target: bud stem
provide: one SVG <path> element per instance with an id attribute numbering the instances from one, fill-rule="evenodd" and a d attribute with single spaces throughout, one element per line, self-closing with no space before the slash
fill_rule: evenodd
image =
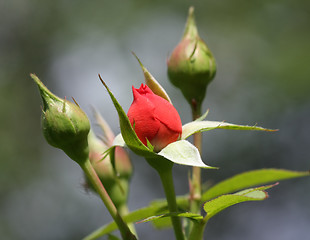
<path id="1" fill-rule="evenodd" d="M 173 181 L 172 170 L 173 163 L 165 159 L 160 158 L 158 159 L 146 159 L 151 166 L 157 171 L 160 177 L 164 190 L 168 205 L 168 208 L 170 213 L 174 213 L 178 212 L 178 209 L 176 201 L 176 197 L 174 189 L 174 185 Z M 176 240 L 184 240 L 184 236 L 180 219 L 179 217 L 171 216 L 171 219 L 175 234 Z"/>
<path id="2" fill-rule="evenodd" d="M 125 216 L 129 214 L 129 210 L 127 204 L 128 203 L 124 203 L 124 204 L 118 207 L 118 210 L 121 215 L 121 216 Z M 128 226 L 131 231 L 134 235 L 137 235 L 136 229 L 135 228 L 134 223 L 128 223 Z"/>
<path id="3" fill-rule="evenodd" d="M 163 185 L 166 197 L 168 204 L 169 211 L 170 213 L 177 212 L 178 210 L 176 202 L 176 198 L 174 188 L 172 175 L 172 171 L 167 171 L 159 174 Z M 178 217 L 171 217 L 171 219 L 174 229 L 175 235 L 177 240 L 183 240 L 184 238 L 180 218 Z"/>
<path id="4" fill-rule="evenodd" d="M 196 208 L 196 209 L 195 213 L 199 213 L 200 211 L 199 207 L 201 198 L 201 168 L 197 167 L 193 167 L 192 172 L 192 185 L 191 200 L 192 200 L 191 204 L 191 210 L 195 210 L 192 208 Z M 202 142 L 202 132 L 198 132 L 194 134 L 193 139 L 194 137 L 193 142 L 201 154 Z M 192 115 L 193 121 L 200 117 L 201 115 L 201 108 L 195 104 L 192 104 Z M 196 204 L 196 207 L 192 206 Z"/>
<path id="5" fill-rule="evenodd" d="M 197 167 L 193 167 L 192 170 L 191 180 L 190 185 L 190 212 L 200 214 L 201 190 L 201 168 Z M 193 142 L 194 146 L 196 146 L 200 153 L 201 155 L 202 141 L 202 134 L 200 132 L 193 134 Z M 192 100 L 192 106 L 191 104 L 192 112 L 192 116 L 193 120 L 195 120 L 201 116 L 201 110 L 200 106 L 197 106 L 196 102 Z M 189 222 L 187 233 L 191 232 L 193 226 L 192 222 Z"/>
<path id="6" fill-rule="evenodd" d="M 118 227 L 120 231 L 122 238 L 122 239 L 127 240 L 136 240 L 136 239 L 135 235 L 131 232 L 128 226 L 124 221 L 115 206 L 101 182 L 90 162 L 88 158 L 87 160 L 80 163 L 79 163 L 81 167 L 99 195 Z"/>
<path id="7" fill-rule="evenodd" d="M 193 228 L 189 236 L 188 240 L 201 240 L 203 239 L 203 235 L 206 223 L 203 219 L 202 221 L 197 221 L 193 224 Z"/>

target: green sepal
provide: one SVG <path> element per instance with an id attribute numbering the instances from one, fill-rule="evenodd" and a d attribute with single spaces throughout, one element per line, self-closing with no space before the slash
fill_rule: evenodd
<path id="1" fill-rule="evenodd" d="M 133 51 L 132 53 L 136 58 L 140 65 L 144 75 L 146 85 L 153 91 L 153 93 L 165 99 L 171 103 L 172 105 L 172 102 L 169 96 L 165 90 L 152 75 L 144 66 L 140 60 Z"/>
<path id="2" fill-rule="evenodd" d="M 150 143 L 148 139 L 146 139 L 147 141 L 147 146 L 153 153 L 154 149 L 154 146 Z"/>

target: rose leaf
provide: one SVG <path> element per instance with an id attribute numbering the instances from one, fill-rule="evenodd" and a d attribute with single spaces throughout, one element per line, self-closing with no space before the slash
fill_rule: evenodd
<path id="1" fill-rule="evenodd" d="M 249 201 L 259 201 L 264 200 L 268 197 L 268 193 L 263 190 L 266 190 L 278 184 L 272 184 L 274 185 L 263 186 L 255 188 L 248 189 L 238 192 L 234 194 L 230 194 L 222 195 L 216 198 L 205 203 L 203 208 L 207 214 L 206 218 L 209 219 L 218 213 L 229 207 L 238 203 Z"/>
<path id="2" fill-rule="evenodd" d="M 271 169 L 262 169 L 249 171 L 238 174 L 232 177 L 222 181 L 216 184 L 203 193 L 202 200 L 205 201 L 212 199 L 221 195 L 230 193 L 235 192 L 247 188 L 256 186 L 262 184 L 267 184 L 272 182 L 276 182 L 282 180 L 300 177 L 306 176 L 310 176 L 310 171 L 294 171 L 282 169 L 275 169 L 269 168 Z"/>
<path id="3" fill-rule="evenodd" d="M 246 130 L 267 131 L 278 131 L 276 130 L 268 129 L 256 126 L 240 125 L 217 121 L 194 121 L 183 125 L 182 130 L 182 134 L 181 139 L 185 139 L 197 132 L 202 132 L 211 130 L 216 129 L 221 129 L 242 130 Z"/>

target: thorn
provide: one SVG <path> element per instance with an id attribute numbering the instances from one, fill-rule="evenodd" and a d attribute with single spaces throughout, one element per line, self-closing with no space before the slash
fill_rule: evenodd
<path id="1" fill-rule="evenodd" d="M 75 104 L 79 107 L 80 107 L 76 100 L 73 98 L 75 97 L 71 97 Z"/>

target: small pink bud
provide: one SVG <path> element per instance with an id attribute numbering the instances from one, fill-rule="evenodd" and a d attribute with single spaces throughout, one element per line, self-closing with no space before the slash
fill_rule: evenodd
<path id="1" fill-rule="evenodd" d="M 167 62 L 168 66 L 168 75 L 171 82 L 182 91 L 184 96 L 191 106 L 194 102 L 199 108 L 205 96 L 207 86 L 215 76 L 216 68 L 215 60 L 211 52 L 203 40 L 199 36 L 194 17 L 194 8 L 190 7 L 189 13 L 183 37 L 177 46 L 176 46 Z"/>

